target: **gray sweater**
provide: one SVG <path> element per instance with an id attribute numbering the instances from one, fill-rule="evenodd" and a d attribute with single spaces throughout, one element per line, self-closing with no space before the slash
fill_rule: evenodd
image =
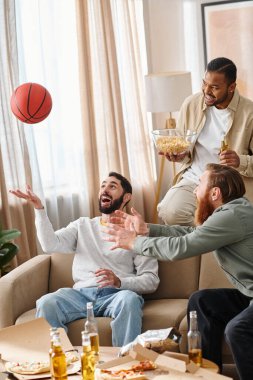
<path id="1" fill-rule="evenodd" d="M 53 228 L 44 210 L 35 210 L 37 234 L 43 250 L 47 253 L 58 252 L 66 253 L 73 252 L 75 253 L 72 270 L 72 274 L 74 282 L 74 288 L 79 289 L 85 287 L 96 287 L 97 285 L 94 273 L 98 268 L 111 269 L 121 281 L 121 289 L 128 289 L 140 294 L 151 293 L 155 291 L 159 284 L 158 269 L 158 264 L 156 259 L 143 257 L 134 252 L 121 249 L 109 250 L 113 243 L 107 242 L 102 239 L 103 235 L 102 228 L 99 217 L 91 219 L 87 217 L 83 217 L 71 223 L 67 227 L 54 232 Z"/>
<path id="2" fill-rule="evenodd" d="M 235 287 L 246 296 L 253 297 L 253 205 L 245 198 L 240 198 L 223 205 L 216 209 L 203 225 L 196 227 L 173 226 L 161 225 L 150 225 L 150 230 L 149 237 L 137 237 L 134 248 L 139 254 L 164 260 L 174 261 L 200 255 L 208 252 L 213 251 L 216 258 L 219 264 Z"/>

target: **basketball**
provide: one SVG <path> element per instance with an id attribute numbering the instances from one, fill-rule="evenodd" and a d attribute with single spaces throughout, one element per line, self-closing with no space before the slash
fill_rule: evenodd
<path id="1" fill-rule="evenodd" d="M 39 84 L 35 83 L 24 83 L 15 89 L 14 93 L 12 94 L 10 102 L 12 111 L 15 116 L 21 121 L 25 123 L 31 124 L 38 123 L 44 120 L 49 114 L 52 108 L 52 99 L 50 94 L 46 88 Z"/>

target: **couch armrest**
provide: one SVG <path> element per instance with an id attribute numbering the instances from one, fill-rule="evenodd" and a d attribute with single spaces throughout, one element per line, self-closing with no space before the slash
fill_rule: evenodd
<path id="1" fill-rule="evenodd" d="M 35 308 L 37 299 L 48 292 L 48 285 L 50 268 L 51 256 L 49 255 L 39 255 L 27 261 L 0 279 L 0 303 L 1 307 L 0 318 L 0 328 L 8 327 L 15 324 L 16 319 L 23 313 L 33 308 Z"/>

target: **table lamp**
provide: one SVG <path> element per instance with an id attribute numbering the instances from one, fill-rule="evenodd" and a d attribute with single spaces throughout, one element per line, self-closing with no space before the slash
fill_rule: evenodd
<path id="1" fill-rule="evenodd" d="M 146 110 L 153 113 L 169 113 L 169 118 L 166 119 L 165 128 L 176 128 L 176 121 L 172 116 L 172 112 L 178 111 L 186 97 L 192 94 L 191 73 L 184 71 L 175 71 L 171 72 L 151 73 L 145 76 L 146 100 Z M 162 156 L 158 179 L 153 218 L 154 222 L 157 222 L 157 205 L 159 200 L 164 167 L 165 157 Z M 173 176 L 175 176 L 175 163 L 173 163 Z"/>

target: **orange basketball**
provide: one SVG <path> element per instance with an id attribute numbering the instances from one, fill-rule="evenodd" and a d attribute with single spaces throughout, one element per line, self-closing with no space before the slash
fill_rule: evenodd
<path id="1" fill-rule="evenodd" d="M 31 124 L 38 123 L 44 120 L 49 114 L 52 108 L 52 99 L 50 94 L 46 88 L 39 84 L 35 83 L 24 83 L 15 89 L 14 93 L 12 94 L 10 102 L 11 104 L 11 109 L 14 115 L 20 120 L 25 123 Z"/>

